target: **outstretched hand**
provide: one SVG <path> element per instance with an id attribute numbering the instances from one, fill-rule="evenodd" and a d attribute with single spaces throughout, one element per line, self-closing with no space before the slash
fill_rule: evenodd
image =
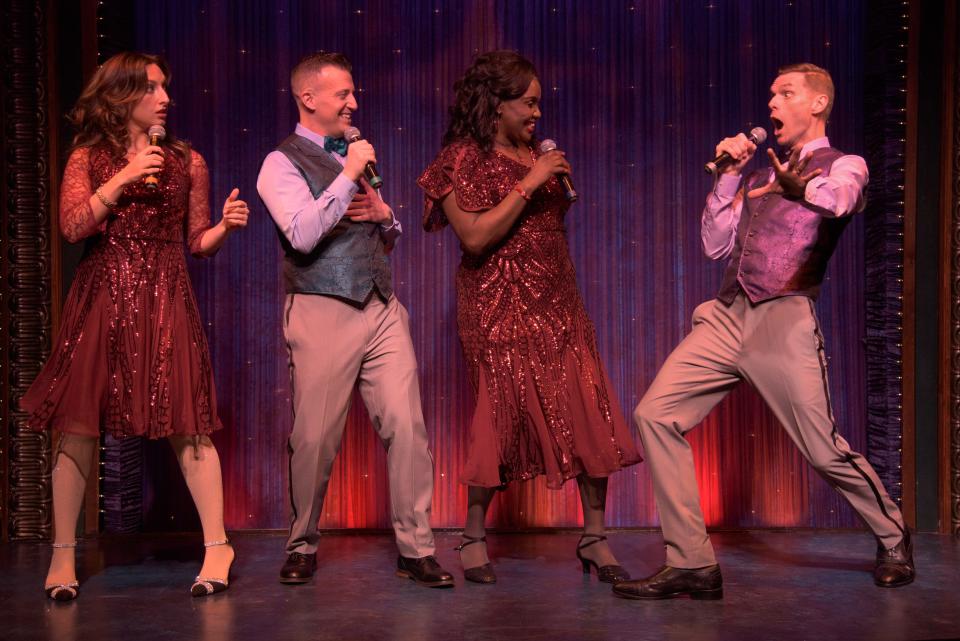
<path id="1" fill-rule="evenodd" d="M 822 169 L 817 169 L 807 174 L 804 172 L 812 156 L 812 152 L 800 159 L 800 150 L 793 150 L 785 166 L 780 162 L 773 150 L 768 148 L 767 153 L 775 174 L 774 180 L 766 185 L 753 189 L 748 193 L 748 197 L 753 198 L 759 197 L 769 193 L 780 194 L 790 198 L 801 199 L 804 195 L 807 183 L 822 173 Z"/>
<path id="2" fill-rule="evenodd" d="M 223 212 L 223 216 L 221 222 L 224 228 L 228 232 L 232 232 L 247 225 L 249 210 L 246 202 L 238 199 L 239 193 L 239 188 L 234 188 L 224 203 Z"/>

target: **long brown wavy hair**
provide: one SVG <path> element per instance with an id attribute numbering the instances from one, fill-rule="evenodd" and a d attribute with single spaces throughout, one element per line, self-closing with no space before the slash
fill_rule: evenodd
<path id="1" fill-rule="evenodd" d="M 514 51 L 498 50 L 479 55 L 458 81 L 454 84 L 455 100 L 449 111 L 450 121 L 442 143 L 447 145 L 460 140 L 472 139 L 488 152 L 492 148 L 497 129 L 498 116 L 497 109 L 502 102 L 519 98 L 524 94 L 537 75 L 535 68 L 531 62 Z"/>
<path id="2" fill-rule="evenodd" d="M 157 65 L 165 76 L 165 85 L 169 84 L 171 76 L 168 63 L 160 56 L 135 52 L 122 52 L 109 58 L 94 74 L 84 89 L 76 104 L 67 117 L 77 130 L 73 143 L 74 148 L 106 143 L 117 158 L 124 157 L 130 144 L 127 126 L 134 108 L 147 91 L 148 81 L 146 67 L 151 64 Z M 164 126 L 168 133 L 161 146 L 171 149 L 185 162 L 189 163 L 190 149 L 188 142 L 178 139 L 170 133 L 169 126 Z"/>

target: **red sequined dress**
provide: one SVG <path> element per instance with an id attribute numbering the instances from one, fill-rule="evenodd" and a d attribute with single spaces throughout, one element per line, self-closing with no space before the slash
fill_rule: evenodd
<path id="1" fill-rule="evenodd" d="M 150 190 L 140 181 L 128 186 L 105 222 L 97 226 L 89 202 L 94 190 L 119 172 L 128 161 L 115 158 L 104 146 L 76 148 L 68 162 L 61 187 L 60 224 L 63 235 L 71 243 L 88 237 L 88 243 L 65 303 L 59 333 L 48 361 L 19 404 L 29 414 L 28 425 L 37 430 L 46 428 L 93 437 L 102 429 L 117 437 L 135 435 L 158 438 L 175 434 L 190 435 L 207 434 L 219 427 L 210 356 L 186 266 L 183 246 L 185 238 L 193 255 L 199 255 L 200 237 L 210 227 L 209 174 L 203 158 L 192 150 L 189 164 L 167 148 L 157 190 Z"/>
<path id="2" fill-rule="evenodd" d="M 586 313 L 576 285 L 574 267 L 569 254 L 564 217 L 569 205 L 556 178 L 536 192 L 509 235 L 485 256 L 475 256 L 465 252 L 456 276 L 458 331 L 477 401 L 468 436 L 467 456 L 462 479 L 464 484 L 492 487 L 544 474 L 551 489 L 582 473 L 600 478 L 641 460 L 598 353 L 594 328 Z M 417 182 L 426 193 L 424 228 L 432 232 L 448 224 L 440 202 L 452 192 L 461 210 L 480 213 L 499 205 L 530 168 L 496 152 L 485 152 L 473 142 L 458 142 L 445 147 Z"/>

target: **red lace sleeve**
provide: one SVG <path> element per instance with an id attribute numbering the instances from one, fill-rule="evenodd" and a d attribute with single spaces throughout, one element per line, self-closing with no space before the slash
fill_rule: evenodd
<path id="1" fill-rule="evenodd" d="M 90 174 L 90 147 L 80 147 L 73 151 L 68 159 L 60 189 L 59 221 L 61 233 L 68 242 L 74 243 L 102 231 L 103 225 L 97 224 L 89 201 L 94 192 Z"/>
<path id="2" fill-rule="evenodd" d="M 441 150 L 437 157 L 418 179 L 418 184 L 425 193 L 425 205 L 423 226 L 426 231 L 438 231 L 449 223 L 442 209 L 442 201 L 450 192 L 454 192 L 458 206 L 465 211 L 478 212 L 487 210 L 493 207 L 501 200 L 491 193 L 487 181 L 482 180 L 483 174 L 490 171 L 483 165 L 484 154 L 477 145 L 470 143 L 454 143 Z"/>
<path id="3" fill-rule="evenodd" d="M 210 181 L 208 168 L 206 162 L 198 152 L 191 150 L 190 175 L 189 209 L 186 219 L 186 237 L 190 253 L 196 257 L 207 257 L 215 255 L 218 250 L 207 253 L 201 253 L 200 241 L 203 235 L 211 227 L 210 216 L 211 216 L 209 199 Z"/>

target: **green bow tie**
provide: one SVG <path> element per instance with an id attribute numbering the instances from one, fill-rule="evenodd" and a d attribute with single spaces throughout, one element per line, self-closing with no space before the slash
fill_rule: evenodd
<path id="1" fill-rule="evenodd" d="M 324 150 L 331 153 L 335 153 L 341 156 L 346 156 L 347 150 L 347 141 L 342 137 L 339 138 L 325 137 Z"/>

